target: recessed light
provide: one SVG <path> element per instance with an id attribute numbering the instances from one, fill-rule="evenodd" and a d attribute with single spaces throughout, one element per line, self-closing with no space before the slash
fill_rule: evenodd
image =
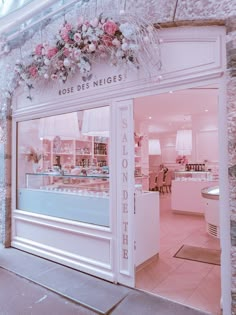
<path id="1" fill-rule="evenodd" d="M 205 109 L 205 112 L 208 112 L 208 109 Z"/>
<path id="2" fill-rule="evenodd" d="M 150 116 L 147 118 L 150 120 L 153 118 Z"/>

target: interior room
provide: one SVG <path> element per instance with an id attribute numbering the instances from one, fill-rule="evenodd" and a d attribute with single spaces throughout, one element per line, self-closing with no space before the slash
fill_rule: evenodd
<path id="1" fill-rule="evenodd" d="M 136 187 L 142 182 L 142 189 L 159 192 L 160 208 L 160 250 L 158 254 L 136 268 L 136 288 L 141 289 L 214 314 L 220 314 L 220 263 L 215 261 L 211 262 L 193 260 L 189 258 L 182 258 L 176 255 L 183 246 L 206 249 L 220 253 L 219 226 L 219 211 L 218 200 L 212 200 L 204 199 L 203 188 L 213 187 L 217 189 L 219 182 L 218 114 L 218 86 L 206 86 L 202 87 L 169 92 L 164 94 L 135 98 L 134 105 L 135 135 L 135 165 Z M 208 208 L 211 202 L 215 202 L 211 213 L 209 218 Z M 178 139 L 180 133 L 185 133 L 184 139 Z M 141 234 L 145 236 L 144 231 L 137 231 Z M 167 171 L 166 176 L 163 181 L 163 174 Z M 166 178 L 169 172 L 170 179 Z M 153 242 L 159 241 L 153 238 Z"/>

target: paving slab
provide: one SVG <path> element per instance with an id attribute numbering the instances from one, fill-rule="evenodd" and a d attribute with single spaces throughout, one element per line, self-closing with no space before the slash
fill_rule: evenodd
<path id="1" fill-rule="evenodd" d="M 0 268 L 0 314 L 3 315 L 74 315 L 97 315 L 97 313 L 83 307 L 57 294 L 7 270 Z"/>
<path id="2" fill-rule="evenodd" d="M 150 314 L 157 315 L 206 315 L 211 313 L 206 313 L 199 310 L 188 307 L 181 304 L 175 303 L 166 299 L 141 292 L 134 291 L 129 293 L 129 295 L 118 305 L 116 307 L 110 314 L 115 315 L 129 315 L 133 314 L 138 315 L 152 315 Z"/>
<path id="3" fill-rule="evenodd" d="M 0 248 L 0 267 L 4 268 L 15 273 L 40 285 L 64 296 L 101 314 L 106 314 L 128 294 L 132 290 L 123 286 L 117 285 L 78 271 L 31 254 L 12 248 Z"/>

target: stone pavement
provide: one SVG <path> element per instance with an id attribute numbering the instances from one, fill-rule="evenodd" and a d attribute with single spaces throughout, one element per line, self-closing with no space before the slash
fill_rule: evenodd
<path id="1" fill-rule="evenodd" d="M 72 315 L 76 314 L 83 315 L 172 315 L 203 315 L 207 313 L 170 301 L 166 299 L 123 286 L 113 284 L 75 270 L 24 252 L 13 248 L 8 249 L 0 248 L 0 315 Z"/>

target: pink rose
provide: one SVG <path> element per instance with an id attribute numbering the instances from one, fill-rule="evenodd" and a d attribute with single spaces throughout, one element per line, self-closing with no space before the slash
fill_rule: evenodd
<path id="1" fill-rule="evenodd" d="M 54 48 L 49 48 L 47 52 L 47 56 L 49 59 L 53 57 L 57 54 L 58 50 L 56 47 L 52 47 Z"/>
<path id="2" fill-rule="evenodd" d="M 36 77 L 38 73 L 38 70 L 36 66 L 32 66 L 29 68 L 29 72 L 32 77 Z"/>
<path id="3" fill-rule="evenodd" d="M 103 24 L 103 28 L 105 32 L 109 35 L 114 35 L 117 30 L 118 30 L 118 25 L 117 27 L 116 23 L 111 20 L 108 20 L 107 22 Z"/>
<path id="4" fill-rule="evenodd" d="M 62 38 L 65 42 L 69 42 L 69 38 L 68 29 L 67 31 L 64 27 L 60 32 L 60 34 Z"/>
<path id="5" fill-rule="evenodd" d="M 113 45 L 112 42 L 113 39 L 109 36 L 107 35 L 103 35 L 102 37 L 102 41 L 104 44 L 104 45 L 108 47 Z"/>
<path id="6" fill-rule="evenodd" d="M 68 31 L 70 31 L 72 28 L 71 24 L 67 23 L 64 25 L 64 28 Z"/>
<path id="7" fill-rule="evenodd" d="M 38 44 L 35 49 L 35 54 L 39 56 L 43 55 L 42 54 L 43 45 L 42 44 Z"/>
<path id="8" fill-rule="evenodd" d="M 73 38 L 75 42 L 78 42 L 76 43 L 80 42 L 81 38 L 81 37 L 80 33 L 75 33 Z"/>

